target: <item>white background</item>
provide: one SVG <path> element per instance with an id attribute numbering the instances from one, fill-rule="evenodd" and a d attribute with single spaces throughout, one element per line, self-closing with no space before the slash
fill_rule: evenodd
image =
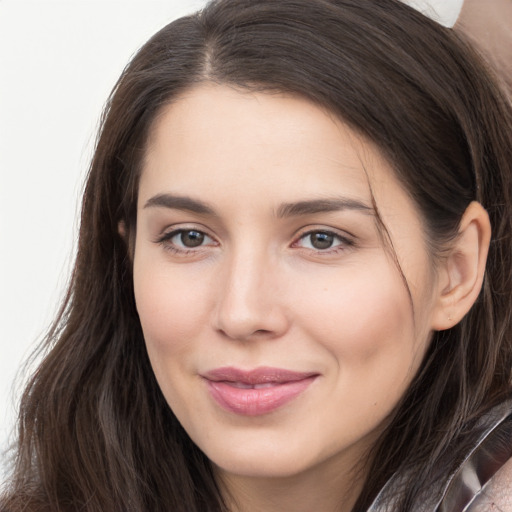
<path id="1" fill-rule="evenodd" d="M 204 5 L 204 0 L 129 1 L 70 0 L 50 1 L 0 0 L 0 478 L 7 458 L 4 452 L 12 428 L 16 402 L 25 374 L 20 365 L 41 338 L 56 312 L 72 265 L 78 222 L 79 199 L 103 104 L 130 56 L 156 31 L 174 18 L 190 13 Z"/>
<path id="2" fill-rule="evenodd" d="M 0 0 L 0 478 L 4 467 L 6 448 L 15 416 L 15 405 L 26 374 L 20 365 L 41 338 L 58 308 L 72 264 L 76 236 L 79 199 L 103 103 L 130 56 L 157 30 L 171 20 L 200 8 L 205 0 L 128 1 L 98 0 L 67 0 L 53 1 Z M 430 0 L 447 25 L 454 23 L 462 0 Z M 426 0 L 406 0 L 421 6 Z"/>

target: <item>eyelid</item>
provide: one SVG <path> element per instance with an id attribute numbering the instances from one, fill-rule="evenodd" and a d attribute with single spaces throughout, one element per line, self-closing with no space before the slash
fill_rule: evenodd
<path id="1" fill-rule="evenodd" d="M 320 226 L 311 226 L 303 228 L 295 235 L 294 240 L 291 245 L 291 247 L 297 247 L 304 250 L 320 254 L 326 254 L 343 251 L 355 246 L 356 244 L 354 235 L 345 231 L 341 231 L 332 227 Z M 322 233 L 332 235 L 342 242 L 341 243 L 333 247 L 325 249 L 314 249 L 298 246 L 299 242 L 306 237 L 315 233 Z"/>
<path id="2" fill-rule="evenodd" d="M 309 225 L 301 228 L 294 236 L 290 247 L 300 249 L 312 253 L 323 255 L 327 255 L 344 251 L 356 245 L 355 236 L 344 230 L 340 230 L 336 228 L 319 225 Z M 185 255 L 193 253 L 198 253 L 207 248 L 219 246 L 220 244 L 215 236 L 204 226 L 192 223 L 190 224 L 180 224 L 169 226 L 158 235 L 152 242 L 163 246 L 165 249 L 175 253 Z M 340 242 L 334 246 L 323 249 L 310 248 L 301 246 L 300 241 L 306 237 L 316 233 L 322 233 L 332 235 Z M 181 246 L 171 242 L 172 238 L 186 231 L 197 231 L 212 241 L 211 242 L 193 247 Z"/>
<path id="3" fill-rule="evenodd" d="M 187 224 L 183 225 L 177 224 L 179 225 L 169 226 L 158 235 L 153 241 L 155 243 L 163 246 L 164 249 L 177 254 L 185 255 L 193 253 L 198 253 L 208 247 L 217 246 L 220 244 L 219 243 L 214 235 L 209 232 L 209 230 L 202 226 L 198 226 L 197 224 Z M 195 247 L 178 246 L 170 241 L 179 234 L 188 231 L 195 231 L 202 234 L 215 243 L 209 243 Z"/>
<path id="4" fill-rule="evenodd" d="M 171 225 L 169 225 L 162 229 L 155 237 L 155 243 L 163 239 L 167 239 L 172 236 L 180 232 L 187 231 L 196 231 L 204 234 L 210 238 L 216 239 L 216 236 L 212 234 L 210 229 L 203 225 L 191 222 L 189 223 L 186 222 L 182 223 L 178 223 Z"/>

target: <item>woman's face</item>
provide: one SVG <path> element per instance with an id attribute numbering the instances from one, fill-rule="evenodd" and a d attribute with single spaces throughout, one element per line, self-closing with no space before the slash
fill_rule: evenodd
<path id="1" fill-rule="evenodd" d="M 285 477 L 328 466 L 337 472 L 356 462 L 384 427 L 386 419 L 416 373 L 429 342 L 435 305 L 436 278 L 426 248 L 421 222 L 413 204 L 376 148 L 329 114 L 304 99 L 285 95 L 242 92 L 224 86 L 202 85 L 181 96 L 161 113 L 152 130 L 140 183 L 134 266 L 135 298 L 153 370 L 167 402 L 192 439 L 225 475 Z M 387 229 L 390 242 L 377 226 L 374 203 Z"/>

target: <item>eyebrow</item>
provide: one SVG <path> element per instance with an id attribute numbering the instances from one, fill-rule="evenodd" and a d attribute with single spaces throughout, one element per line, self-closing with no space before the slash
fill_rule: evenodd
<path id="1" fill-rule="evenodd" d="M 145 204 L 143 208 L 156 207 L 163 207 L 173 209 L 184 210 L 203 215 L 215 215 L 214 209 L 206 203 L 189 197 L 169 194 L 158 194 L 149 199 Z"/>
<path id="2" fill-rule="evenodd" d="M 329 198 L 310 200 L 282 204 L 277 211 L 277 218 L 299 216 L 347 210 L 357 210 L 365 212 L 373 212 L 373 208 L 361 201 L 355 199 L 342 197 L 337 197 L 333 198 Z"/>
<path id="3" fill-rule="evenodd" d="M 342 197 L 307 200 L 281 204 L 277 210 L 276 215 L 278 218 L 282 218 L 308 215 L 346 210 L 353 210 L 373 213 L 373 208 L 361 201 L 355 199 Z M 185 196 L 164 193 L 153 196 L 145 203 L 144 208 L 159 207 L 189 211 L 198 214 L 216 216 L 214 208 L 205 202 Z"/>

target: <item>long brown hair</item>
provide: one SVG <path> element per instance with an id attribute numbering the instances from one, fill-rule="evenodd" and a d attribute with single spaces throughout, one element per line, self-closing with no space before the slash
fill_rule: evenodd
<path id="1" fill-rule="evenodd" d="M 211 81 L 252 90 L 295 93 L 333 112 L 379 147 L 414 200 L 422 217 L 433 259 L 455 232 L 468 203 L 477 199 L 490 214 L 493 233 L 484 286 L 477 303 L 458 326 L 435 334 L 420 371 L 394 412 L 391 423 L 369 457 L 370 474 L 354 510 L 364 511 L 390 476 L 400 469 L 404 472 L 403 493 L 395 511 L 408 511 L 413 500 L 457 463 L 477 434 L 472 425 L 487 407 L 510 393 L 512 364 L 512 239 L 512 113 L 509 105 L 473 51 L 457 35 L 395 0 L 218 0 L 197 14 L 172 22 L 147 42 L 124 70 L 106 106 L 84 196 L 77 258 L 64 306 L 46 341 L 47 355 L 31 379 L 21 401 L 17 455 L 13 476 L 3 500 L 6 510 L 97 511 L 221 511 L 225 509 L 208 460 L 186 435 L 162 396 L 150 366 L 134 302 L 130 253 L 135 229 L 138 180 L 150 126 L 161 108 L 197 82 Z M 124 225 L 125 239 L 119 233 L 119 226 Z"/>

